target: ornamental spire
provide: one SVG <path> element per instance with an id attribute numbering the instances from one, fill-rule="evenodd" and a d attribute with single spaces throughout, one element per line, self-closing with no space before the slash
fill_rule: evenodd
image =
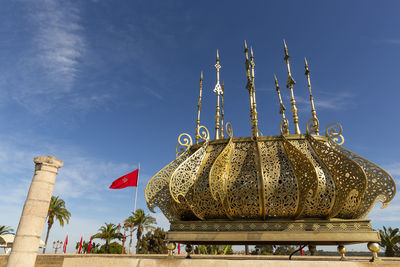
<path id="1" fill-rule="evenodd" d="M 276 88 L 275 88 L 277 92 L 280 105 L 280 109 L 279 112 L 282 116 L 282 122 L 286 124 L 287 124 L 287 120 L 285 116 L 285 112 L 286 108 L 283 103 L 280 91 L 280 86 L 279 86 L 277 78 L 275 74 L 274 75 L 274 79 Z M 283 130 L 284 128 L 284 134 L 288 135 L 290 133 L 289 130 L 288 125 L 284 125 Z"/>
<path id="2" fill-rule="evenodd" d="M 306 57 L 305 60 L 305 74 L 307 78 L 307 82 L 310 96 L 311 109 L 312 117 L 313 118 L 318 121 L 317 115 L 316 114 L 316 110 L 314 104 L 314 102 L 311 90 L 310 73 L 310 71 L 308 67 L 308 63 Z M 319 129 L 318 126 L 315 132 L 318 136 L 319 134 Z"/>
<path id="3" fill-rule="evenodd" d="M 221 66 L 219 63 L 219 54 L 217 49 L 216 62 L 215 66 L 216 70 L 216 73 L 217 79 L 215 87 L 213 91 L 214 92 L 217 94 L 217 103 L 216 107 L 215 124 L 215 139 L 219 139 L 219 135 L 220 119 L 220 95 L 224 94 L 223 93 L 220 83 L 219 68 L 220 70 Z"/>
<path id="4" fill-rule="evenodd" d="M 293 116 L 294 125 L 295 129 L 295 134 L 301 134 L 300 129 L 298 123 L 298 119 L 296 103 L 293 90 L 293 85 L 296 83 L 292 76 L 290 67 L 289 58 L 290 58 L 285 40 L 283 40 L 284 44 L 284 51 L 285 55 L 284 60 L 285 60 L 288 74 L 288 78 L 287 82 L 286 87 L 290 89 L 291 97 L 291 103 L 292 109 L 291 109 Z"/>
<path id="5" fill-rule="evenodd" d="M 222 85 L 221 89 L 222 87 L 221 102 L 221 121 L 220 134 L 220 138 L 223 139 L 224 137 L 224 81 L 222 81 Z"/>
<path id="6" fill-rule="evenodd" d="M 196 145 L 198 143 L 200 136 L 199 132 L 200 124 L 200 119 L 201 105 L 202 95 L 203 77 L 203 72 L 201 72 L 200 80 L 199 85 L 199 95 L 197 107 L 197 117 L 196 126 L 195 141 Z"/>
<path id="7" fill-rule="evenodd" d="M 250 60 L 249 60 L 247 44 L 245 40 L 244 45 L 245 61 L 246 73 L 247 81 L 246 88 L 249 92 L 250 108 L 250 113 L 252 129 L 252 136 L 257 138 L 258 134 L 258 129 L 257 108 L 255 96 L 255 71 L 254 54 L 252 49 L 251 47 L 250 56 Z"/>

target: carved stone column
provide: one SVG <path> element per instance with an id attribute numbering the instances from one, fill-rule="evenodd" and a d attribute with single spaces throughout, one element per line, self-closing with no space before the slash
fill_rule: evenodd
<path id="1" fill-rule="evenodd" d="M 7 267 L 34 267 L 41 237 L 48 212 L 49 205 L 51 198 L 58 169 L 63 166 L 63 162 L 60 160 L 52 156 L 40 156 L 34 158 L 35 167 L 35 171 L 29 191 L 24 206 L 14 241 L 13 247 L 7 263 Z"/>

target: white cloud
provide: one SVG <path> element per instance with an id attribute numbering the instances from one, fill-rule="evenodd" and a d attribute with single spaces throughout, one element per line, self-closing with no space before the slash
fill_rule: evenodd
<path id="1" fill-rule="evenodd" d="M 333 94 L 322 92 L 320 92 L 318 96 L 314 96 L 314 102 L 316 109 L 339 110 L 344 110 L 351 109 L 354 104 L 353 101 L 353 95 L 349 93 L 345 92 L 340 92 Z M 295 97 L 297 103 L 302 107 L 299 108 L 310 108 L 310 103 L 309 99 L 306 99 L 300 96 Z"/>
<path id="2" fill-rule="evenodd" d="M 389 174 L 397 176 L 399 175 L 400 177 L 400 162 L 394 162 L 396 163 L 386 164 L 385 166 L 385 170 L 387 170 Z"/>
<path id="3" fill-rule="evenodd" d="M 400 39 L 384 39 L 386 40 L 382 40 L 379 42 L 390 44 L 400 45 Z"/>
<path id="4" fill-rule="evenodd" d="M 37 53 L 35 60 L 45 70 L 50 81 L 54 82 L 58 86 L 53 88 L 44 88 L 46 92 L 53 90 L 60 91 L 71 91 L 78 71 L 79 60 L 85 49 L 85 41 L 82 33 L 83 29 L 80 24 L 80 18 L 79 9 L 68 2 L 50 1 L 41 2 L 40 8 L 34 10 L 30 15 L 32 21 L 37 27 L 33 40 L 35 49 Z M 39 93 L 44 89 L 37 88 Z"/>

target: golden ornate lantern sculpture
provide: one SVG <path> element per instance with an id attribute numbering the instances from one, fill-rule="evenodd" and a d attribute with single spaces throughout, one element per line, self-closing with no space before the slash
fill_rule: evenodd
<path id="1" fill-rule="evenodd" d="M 223 134 L 224 128 L 220 103 L 223 98 L 224 91 L 220 84 L 219 75 L 220 65 L 218 51 L 216 64 L 217 80 L 214 91 L 217 95 L 217 102 L 215 120 L 215 139 L 210 141 L 210 134 L 206 127 L 200 125 L 201 98 L 203 75 L 201 75 L 195 138 L 197 143 L 193 144 L 189 134 L 181 134 L 178 139 L 179 144 L 176 148 L 177 157 L 156 174 L 147 184 L 145 194 L 148 206 L 152 212 L 157 206 L 170 221 L 170 230 L 167 234 L 167 241 L 189 244 L 259 244 L 338 245 L 344 260 L 345 244 L 368 243 L 368 247 L 373 253 L 373 261 L 377 260 L 379 233 L 371 228 L 370 221 L 365 218 L 377 201 L 381 201 L 384 209 L 394 197 L 396 190 L 395 182 L 389 174 L 380 167 L 343 147 L 342 127 L 334 122 L 325 129 L 325 136 L 320 136 L 319 124 L 311 92 L 310 73 L 306 59 L 305 66 L 310 98 L 312 118 L 306 123 L 306 134 L 301 134 L 299 126 L 294 90 L 295 81 L 290 70 L 288 50 L 284 42 L 285 58 L 288 75 L 287 86 L 291 95 L 291 107 L 294 125 L 294 134 L 290 134 L 279 85 L 276 76 L 275 81 L 282 118 L 280 126 L 282 134 L 275 136 L 262 136 L 258 129 L 257 108 L 255 94 L 254 70 L 255 66 L 252 48 L 249 59 L 247 46 L 245 42 L 247 89 L 249 93 L 250 107 L 250 118 L 252 133 L 251 137 L 233 137 L 233 129 L 229 122 L 225 124 L 226 139 Z"/>

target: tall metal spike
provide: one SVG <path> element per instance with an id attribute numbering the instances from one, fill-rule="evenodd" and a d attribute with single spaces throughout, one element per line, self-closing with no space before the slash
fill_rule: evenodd
<path id="1" fill-rule="evenodd" d="M 214 92 L 217 94 L 217 103 L 216 107 L 215 124 L 215 139 L 219 139 L 219 135 L 220 119 L 220 96 L 223 92 L 220 83 L 219 68 L 220 70 L 221 66 L 219 63 L 219 54 L 217 49 L 216 63 L 215 66 L 217 79 L 215 87 L 213 91 Z"/>
<path id="2" fill-rule="evenodd" d="M 286 87 L 290 89 L 291 97 L 291 103 L 292 109 L 291 109 L 293 116 L 294 125 L 295 129 L 295 134 L 300 134 L 300 127 L 299 129 L 297 110 L 296 103 L 293 90 L 293 85 L 296 83 L 292 76 L 290 67 L 289 58 L 290 58 L 285 40 L 283 40 L 284 44 L 284 51 L 285 55 L 284 60 L 285 60 L 288 74 L 288 78 L 287 82 Z"/>
<path id="3" fill-rule="evenodd" d="M 249 57 L 248 52 L 249 52 L 246 41 L 244 41 L 244 46 L 245 60 L 246 76 L 247 80 L 246 89 L 247 89 L 249 93 L 250 111 L 250 120 L 252 132 L 253 133 L 254 124 L 253 121 L 253 104 L 252 87 L 251 70 Z"/>
<path id="4" fill-rule="evenodd" d="M 200 136 L 199 132 L 200 124 L 200 119 L 201 105 L 202 95 L 203 77 L 203 70 L 201 73 L 199 85 L 199 95 L 197 107 L 197 117 L 196 126 L 195 141 L 196 145 L 198 143 Z"/>
<path id="5" fill-rule="evenodd" d="M 250 49 L 250 56 L 251 62 L 250 60 L 251 70 L 251 92 L 253 103 L 252 107 L 253 121 L 253 127 L 252 132 L 253 136 L 257 137 L 259 135 L 258 130 L 258 117 L 256 100 L 255 91 L 255 68 L 254 55 L 252 47 Z"/>
<path id="6" fill-rule="evenodd" d="M 221 121 L 220 134 L 220 138 L 223 139 L 224 137 L 224 81 L 222 81 L 222 87 L 221 85 L 222 90 L 221 99 Z"/>
<path id="7" fill-rule="evenodd" d="M 275 74 L 274 75 L 274 79 L 276 88 L 275 88 L 277 92 L 280 105 L 280 109 L 279 112 L 282 116 L 282 119 L 286 119 L 285 114 L 286 107 L 284 106 L 281 95 L 280 90 L 280 86 L 279 86 L 277 78 Z M 286 130 L 285 134 L 289 134 L 290 133 L 288 128 L 286 128 Z"/>
<path id="8" fill-rule="evenodd" d="M 318 120 L 314 103 L 314 100 L 312 94 L 311 88 L 310 75 L 310 71 L 308 65 L 307 59 L 305 57 L 305 74 L 307 78 L 307 82 L 310 96 L 311 109 L 312 117 L 317 120 Z M 319 128 L 316 128 L 316 132 L 315 130 L 316 135 L 319 135 Z"/>

